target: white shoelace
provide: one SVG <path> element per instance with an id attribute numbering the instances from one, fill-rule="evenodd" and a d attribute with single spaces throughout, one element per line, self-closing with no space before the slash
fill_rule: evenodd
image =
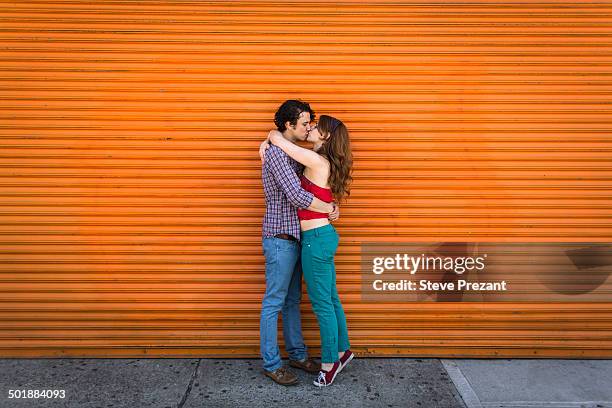
<path id="1" fill-rule="evenodd" d="M 327 385 L 325 373 L 322 371 L 320 371 L 317 381 L 320 384 Z"/>

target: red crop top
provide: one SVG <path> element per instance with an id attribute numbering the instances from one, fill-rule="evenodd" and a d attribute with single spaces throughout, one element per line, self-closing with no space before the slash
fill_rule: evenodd
<path id="1" fill-rule="evenodd" d="M 314 196 L 321 200 L 325 202 L 331 203 L 333 200 L 333 195 L 331 189 L 323 188 L 312 183 L 309 179 L 302 175 L 300 179 L 302 188 L 307 191 L 311 192 Z M 328 214 L 307 210 L 309 209 L 298 209 L 297 212 L 298 218 L 301 220 L 306 220 L 324 218 L 328 218 Z"/>

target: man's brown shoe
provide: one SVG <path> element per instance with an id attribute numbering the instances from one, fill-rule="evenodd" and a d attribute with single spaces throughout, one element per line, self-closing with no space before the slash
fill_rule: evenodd
<path id="1" fill-rule="evenodd" d="M 308 358 L 304 361 L 294 360 L 290 360 L 289 363 L 290 366 L 301 369 L 310 373 L 315 374 L 319 372 L 321 368 L 321 364 L 317 362 L 310 358 Z"/>
<path id="2" fill-rule="evenodd" d="M 285 386 L 297 384 L 298 380 L 297 376 L 293 373 L 283 366 L 273 372 L 268 371 L 264 370 L 265 375 L 273 379 L 277 383 L 281 385 L 285 385 Z"/>

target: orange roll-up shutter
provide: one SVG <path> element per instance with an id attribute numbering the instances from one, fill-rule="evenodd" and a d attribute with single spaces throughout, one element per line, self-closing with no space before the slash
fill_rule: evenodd
<path id="1" fill-rule="evenodd" d="M 351 129 L 355 160 L 353 192 L 336 225 L 342 239 L 337 258 L 338 288 L 345 306 L 353 348 L 365 355 L 612 357 L 612 312 L 611 303 L 363 303 L 360 297 L 360 245 L 365 242 L 485 241 L 530 242 L 608 242 L 612 236 L 611 133 L 612 3 L 584 1 L 455 2 L 179 1 L 2 2 L 0 8 L 0 356 L 257 356 L 259 352 L 259 311 L 265 283 L 260 234 L 264 205 L 257 148 L 272 123 L 274 109 L 287 98 L 308 100 L 317 112 L 340 117 Z M 303 306 L 305 339 L 315 354 L 319 342 L 317 323 L 305 296 Z"/>

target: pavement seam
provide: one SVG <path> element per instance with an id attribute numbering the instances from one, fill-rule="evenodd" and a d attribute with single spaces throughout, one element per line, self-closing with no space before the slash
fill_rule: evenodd
<path id="1" fill-rule="evenodd" d="M 485 408 L 607 408 L 612 407 L 612 401 L 498 401 L 496 402 L 489 402 L 484 405 Z"/>
<path id="2" fill-rule="evenodd" d="M 202 359 L 198 359 L 197 363 L 186 390 L 180 402 L 178 403 L 177 408 L 182 408 L 186 401 L 191 391 L 193 384 L 198 372 L 200 364 Z"/>
<path id="3" fill-rule="evenodd" d="M 483 404 L 465 376 L 463 374 L 456 362 L 446 359 L 440 359 L 441 362 L 462 398 L 468 408 L 483 408 Z"/>

